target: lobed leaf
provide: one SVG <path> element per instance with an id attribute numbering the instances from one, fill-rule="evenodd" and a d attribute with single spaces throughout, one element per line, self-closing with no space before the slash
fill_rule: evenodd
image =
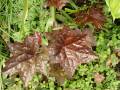
<path id="1" fill-rule="evenodd" d="M 39 33 L 35 33 L 34 35 L 27 36 L 23 42 L 23 43 L 16 42 L 11 44 L 12 43 L 8 44 L 11 54 L 12 54 L 8 61 L 5 62 L 5 66 L 3 69 L 3 73 L 7 74 L 8 75 L 19 74 L 19 75 L 23 81 L 25 87 L 27 87 L 29 82 L 32 78 L 35 73 L 38 72 L 46 76 L 50 75 L 51 76 L 55 77 L 58 82 L 62 84 L 64 83 L 65 79 L 71 79 L 74 74 L 76 69 L 79 64 L 86 63 L 90 63 L 88 62 L 95 60 L 93 59 L 97 59 L 97 57 L 93 51 L 91 46 L 95 46 L 95 40 L 93 36 L 91 31 L 89 29 L 85 29 L 81 32 L 80 30 L 72 30 L 68 27 L 64 26 L 62 29 L 47 33 L 46 36 L 49 42 L 48 41 L 48 46 L 41 45 L 41 38 Z"/>
<path id="2" fill-rule="evenodd" d="M 47 65 L 46 67 L 48 58 L 47 52 L 49 51 L 46 51 L 46 47 L 42 47 L 40 48 L 41 40 L 41 37 L 39 33 L 34 33 L 36 34 L 26 37 L 23 43 L 21 43 L 17 42 L 8 44 L 10 51 L 12 55 L 9 59 L 9 60 L 5 62 L 5 67 L 3 69 L 4 74 L 8 75 L 19 74 L 19 75 L 23 82 L 25 87 L 29 86 L 28 85 L 28 83 L 32 78 L 35 73 L 38 72 L 47 76 Z M 40 51 L 39 53 L 39 48 L 40 50 Z"/>
<path id="3" fill-rule="evenodd" d="M 93 51 L 92 52 L 92 47 L 95 43 L 91 32 L 87 29 L 86 29 L 82 32 L 79 30 L 70 30 L 70 28 L 66 27 L 63 28 L 63 29 L 56 31 L 50 32 L 52 33 L 47 34 L 49 42 L 49 47 L 48 45 L 49 50 L 47 51 L 49 51 L 50 63 L 53 65 L 54 64 L 58 66 L 59 67 L 56 67 L 61 69 L 61 66 L 64 71 L 65 75 L 63 76 L 67 76 L 68 79 L 72 78 L 73 74 L 74 74 L 75 70 L 79 64 L 86 63 L 87 63 L 97 58 L 97 57 Z M 55 69 L 54 71 L 56 71 Z"/>
<path id="4" fill-rule="evenodd" d="M 104 25 L 105 17 L 103 13 L 101 8 L 92 7 L 86 12 L 87 11 L 80 13 L 78 13 L 74 16 L 76 16 L 75 21 L 79 24 L 85 24 L 89 22 L 91 22 L 95 27 L 100 29 L 101 28 L 102 28 L 103 23 Z"/>

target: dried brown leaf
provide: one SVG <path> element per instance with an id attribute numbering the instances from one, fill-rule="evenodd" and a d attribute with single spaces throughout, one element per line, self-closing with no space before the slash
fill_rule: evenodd
<path id="1" fill-rule="evenodd" d="M 100 83 L 103 82 L 104 78 L 105 79 L 104 75 L 99 73 L 95 73 L 94 80 L 96 83 Z"/>
<path id="2" fill-rule="evenodd" d="M 106 61 L 106 66 L 112 67 L 110 66 L 112 66 L 112 62 L 111 58 L 108 58 L 107 63 Z"/>
<path id="3" fill-rule="evenodd" d="M 115 49 L 114 51 L 117 57 L 120 58 L 120 49 Z"/>

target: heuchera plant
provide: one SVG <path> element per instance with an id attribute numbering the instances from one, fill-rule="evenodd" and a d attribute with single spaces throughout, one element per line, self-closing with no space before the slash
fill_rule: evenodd
<path id="1" fill-rule="evenodd" d="M 68 0 L 48 0 L 47 2 L 48 6 L 53 6 L 58 9 L 62 9 L 66 4 L 67 2 L 68 4 Z"/>
<path id="2" fill-rule="evenodd" d="M 76 15 L 75 20 L 78 24 L 82 24 L 83 25 L 89 22 L 91 23 L 98 29 L 102 28 L 102 24 L 103 25 L 105 21 L 105 17 L 102 11 L 102 8 L 96 7 L 94 6 L 90 8 L 86 11 L 81 12 L 77 13 L 76 13 L 75 17 Z"/>
<path id="3" fill-rule="evenodd" d="M 9 59 L 9 60 L 6 61 L 5 66 L 3 69 L 3 73 L 7 75 L 19 74 L 19 75 L 24 83 L 25 87 L 29 86 L 28 85 L 28 82 L 32 79 L 33 75 L 37 72 L 41 73 L 41 74 L 47 76 L 45 77 L 51 76 L 55 77 L 57 81 L 58 82 L 62 84 L 62 82 L 63 84 L 65 79 L 71 79 L 74 74 L 77 67 L 79 65 L 83 63 L 88 63 L 93 60 L 96 59 L 97 59 L 97 57 L 93 51 L 91 46 L 95 46 L 95 40 L 93 36 L 91 31 L 87 29 L 85 29 L 81 32 L 80 30 L 72 30 L 68 27 L 65 26 L 61 29 L 46 33 L 46 36 L 48 40 L 48 46 L 42 45 L 41 42 L 41 37 L 39 33 L 36 33 L 32 35 L 26 37 L 22 43 L 18 42 L 10 43 L 8 44 L 11 55 Z"/>
<path id="4" fill-rule="evenodd" d="M 4 74 L 8 75 L 19 74 L 19 75 L 24 83 L 24 86 L 27 87 L 28 85 L 28 83 L 32 78 L 35 73 L 36 72 L 40 72 L 42 74 L 47 75 L 47 73 L 45 69 L 46 69 L 46 65 L 48 60 L 47 50 L 46 52 L 47 49 L 45 47 L 41 47 L 40 49 L 41 43 L 41 37 L 39 33 L 34 33 L 36 34 L 28 36 L 24 39 L 23 43 L 16 42 L 14 43 L 9 43 L 8 46 L 11 53 L 11 57 L 5 62 L 5 67 L 3 69 Z"/>

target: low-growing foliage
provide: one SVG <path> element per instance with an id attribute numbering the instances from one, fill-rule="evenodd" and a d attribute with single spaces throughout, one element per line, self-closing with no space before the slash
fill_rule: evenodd
<path id="1" fill-rule="evenodd" d="M 31 90 L 120 90 L 120 70 L 119 66 L 120 60 L 120 34 L 119 11 L 119 0 L 83 0 L 0 0 L 0 90 L 22 90 L 26 89 Z M 4 74 L 8 74 L 7 78 Z M 75 21 L 78 20 L 78 23 Z M 115 20 L 117 17 L 117 21 Z M 33 33 L 38 32 L 35 34 Z M 88 62 L 93 61 L 94 62 Z"/>

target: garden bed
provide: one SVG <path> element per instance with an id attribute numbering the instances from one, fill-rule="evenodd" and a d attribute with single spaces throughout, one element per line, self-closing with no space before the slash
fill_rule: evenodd
<path id="1" fill-rule="evenodd" d="M 114 11 L 111 4 L 106 1 L 102 0 L 2 0 L 0 3 L 0 90 L 22 90 L 26 89 L 31 90 L 120 90 L 120 18 L 120 14 L 117 13 L 117 6 Z M 116 3 L 111 0 L 112 4 Z M 47 69 L 44 68 L 47 67 Z"/>

